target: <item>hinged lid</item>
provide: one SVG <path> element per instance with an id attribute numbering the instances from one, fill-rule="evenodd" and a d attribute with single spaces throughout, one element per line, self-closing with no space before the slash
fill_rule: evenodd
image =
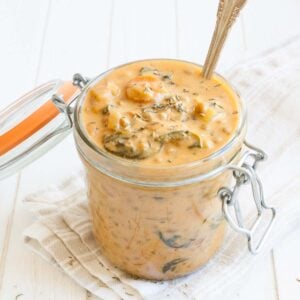
<path id="1" fill-rule="evenodd" d="M 48 151 L 64 138 L 69 132 L 72 125 L 69 108 L 68 104 L 74 100 L 78 94 L 79 89 L 70 82 L 66 82 L 58 80 L 53 80 L 38 87 L 25 95 L 0 112 L 0 180 L 19 170 Z M 65 109 L 68 114 L 59 114 Z"/>

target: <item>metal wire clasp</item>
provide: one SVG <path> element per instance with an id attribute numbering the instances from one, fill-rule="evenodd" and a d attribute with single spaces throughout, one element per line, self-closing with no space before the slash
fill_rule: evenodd
<path id="1" fill-rule="evenodd" d="M 59 111 L 65 115 L 67 123 L 66 126 L 60 128 L 56 130 L 55 134 L 58 134 L 67 130 L 71 129 L 73 125 L 72 114 L 73 114 L 73 110 L 71 106 L 69 105 L 72 103 L 66 104 L 65 102 L 62 97 L 61 97 L 56 94 L 54 94 L 51 99 L 53 103 L 57 108 Z"/>
<path id="2" fill-rule="evenodd" d="M 67 122 L 66 126 L 63 127 L 58 129 L 54 132 L 54 135 L 56 135 L 72 128 L 73 124 L 72 116 L 73 114 L 73 109 L 72 104 L 77 100 L 78 96 L 77 94 L 67 105 L 65 102 L 62 97 L 56 94 L 54 94 L 51 99 L 53 103 L 57 108 L 60 112 L 64 114 Z M 88 84 L 89 80 L 87 77 L 85 77 L 79 73 L 77 73 L 73 75 L 73 85 L 77 86 L 82 90 Z"/>
<path id="3" fill-rule="evenodd" d="M 238 166 L 229 165 L 225 168 L 232 171 L 235 182 L 234 186 L 232 188 L 224 187 L 221 188 L 218 193 L 221 200 L 223 213 L 230 226 L 236 231 L 246 236 L 249 250 L 252 254 L 257 254 L 261 249 L 274 223 L 276 212 L 275 208 L 267 205 L 264 198 L 263 189 L 262 184 L 255 170 L 258 163 L 266 158 L 266 154 L 261 150 L 245 142 L 246 150 Z M 255 204 L 257 212 L 257 216 L 253 224 L 248 228 L 244 225 L 244 221 L 242 217 L 240 204 L 238 197 L 238 193 L 241 187 L 249 182 L 251 185 L 253 200 Z M 257 242 L 253 242 L 258 233 L 259 225 L 265 215 L 266 210 L 271 212 L 271 217 L 267 225 L 262 233 L 260 233 L 260 238 L 257 238 Z"/>
<path id="4" fill-rule="evenodd" d="M 86 77 L 79 73 L 77 73 L 73 75 L 73 85 L 77 86 L 81 89 L 83 89 L 88 83 L 90 79 Z"/>

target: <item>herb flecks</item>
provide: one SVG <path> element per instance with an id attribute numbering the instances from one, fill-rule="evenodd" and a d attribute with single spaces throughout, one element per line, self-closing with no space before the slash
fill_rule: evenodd
<path id="1" fill-rule="evenodd" d="M 145 112 L 156 113 L 160 111 L 164 111 L 170 109 L 172 109 L 180 113 L 185 112 L 186 112 L 183 104 L 183 100 L 184 100 L 181 96 L 177 95 L 171 97 L 169 97 L 163 100 L 165 101 L 161 103 L 153 104 L 152 106 L 144 108 L 142 111 Z"/>
<path id="2" fill-rule="evenodd" d="M 151 73 L 155 75 L 160 75 L 160 73 L 157 69 L 145 66 L 146 67 L 142 67 L 139 71 L 140 76 L 141 75 L 145 75 L 147 73 Z"/>
<path id="3" fill-rule="evenodd" d="M 188 260 L 187 258 L 177 258 L 175 259 L 170 261 L 165 264 L 164 265 L 162 268 L 162 272 L 165 273 L 169 271 L 175 271 L 176 268 L 178 264 L 184 262 Z"/>
<path id="4" fill-rule="evenodd" d="M 110 113 L 111 105 L 109 105 L 105 106 L 102 110 L 102 114 L 104 115 L 108 115 Z"/>
<path id="5" fill-rule="evenodd" d="M 167 246 L 171 248 L 179 249 L 180 248 L 186 248 L 190 246 L 190 244 L 196 239 L 185 239 L 180 235 L 176 234 L 171 236 L 167 236 L 160 231 L 159 230 L 158 235 L 160 240 Z"/>
<path id="6" fill-rule="evenodd" d="M 168 108 L 168 104 L 158 103 L 160 104 L 155 104 L 149 107 L 144 108 L 142 111 L 145 112 L 156 113 L 160 111 L 165 110 Z"/>
<path id="7" fill-rule="evenodd" d="M 173 74 L 163 74 L 161 77 L 162 80 L 165 81 L 171 81 L 173 76 Z"/>
<path id="8" fill-rule="evenodd" d="M 159 136 L 159 137 L 155 139 L 162 144 L 162 145 L 166 143 L 177 142 L 185 140 L 191 141 L 190 145 L 188 145 L 188 148 L 201 148 L 201 141 L 200 137 L 196 134 L 190 131 L 186 130 L 179 130 L 177 131 L 173 131 Z"/>
<path id="9" fill-rule="evenodd" d="M 181 112 L 186 112 L 184 107 L 183 102 L 184 100 L 182 96 L 176 95 L 174 97 L 170 97 L 165 99 L 165 100 L 170 108 L 174 109 L 178 112 L 183 113 Z"/>
<path id="10" fill-rule="evenodd" d="M 214 98 L 208 100 L 211 102 L 208 104 L 212 107 L 217 108 L 224 110 L 224 107 L 218 103 L 216 102 Z"/>
<path id="11" fill-rule="evenodd" d="M 198 148 L 203 148 L 203 146 L 201 142 L 201 138 L 200 141 L 197 141 L 193 143 L 193 144 L 188 147 L 189 149 Z"/>

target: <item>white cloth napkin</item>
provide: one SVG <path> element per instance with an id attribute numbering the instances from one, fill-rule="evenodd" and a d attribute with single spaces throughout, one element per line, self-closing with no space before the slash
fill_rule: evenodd
<path id="1" fill-rule="evenodd" d="M 154 282 L 134 278 L 111 265 L 103 256 L 92 235 L 90 218 L 87 209 L 87 202 L 82 172 L 71 178 L 62 184 L 28 196 L 25 201 L 36 214 L 39 219 L 25 231 L 25 241 L 35 252 L 70 276 L 80 285 L 101 299 L 218 299 L 218 295 L 233 292 L 243 274 L 260 259 L 284 236 L 300 224 L 300 76 L 300 36 L 258 57 L 238 65 L 227 76 L 239 90 L 247 105 L 249 125 L 247 139 L 264 149 L 269 154 L 269 158 L 260 168 L 260 174 L 263 180 L 267 201 L 278 208 L 278 217 L 270 237 L 261 254 L 256 256 L 249 254 L 244 237 L 229 229 L 224 245 L 217 255 L 206 265 L 195 273 L 180 279 L 164 282 Z"/>

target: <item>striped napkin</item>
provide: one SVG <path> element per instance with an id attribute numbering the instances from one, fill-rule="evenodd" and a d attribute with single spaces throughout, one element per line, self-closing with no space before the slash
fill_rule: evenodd
<path id="1" fill-rule="evenodd" d="M 215 257 L 205 266 L 191 275 L 175 280 L 162 282 L 148 281 L 132 277 L 113 266 L 102 254 L 92 234 L 90 218 L 87 207 L 87 201 L 82 172 L 78 173 L 61 184 L 28 196 L 25 200 L 30 209 L 34 211 L 38 220 L 24 231 L 25 243 L 51 264 L 67 274 L 88 291 L 101 299 L 215 299 L 234 292 L 245 272 L 267 253 L 285 235 L 300 225 L 300 134 L 300 124 L 299 120 L 300 108 L 300 36 L 253 59 L 237 65 L 227 76 L 238 89 L 246 101 L 248 109 L 248 131 L 247 138 L 266 151 L 269 155 L 269 160 L 261 165 L 260 172 L 268 202 L 277 207 L 278 217 L 271 235 L 262 253 L 255 257 L 248 253 L 245 238 L 229 229 L 223 247 Z M 249 211 L 249 218 L 253 212 Z"/>

